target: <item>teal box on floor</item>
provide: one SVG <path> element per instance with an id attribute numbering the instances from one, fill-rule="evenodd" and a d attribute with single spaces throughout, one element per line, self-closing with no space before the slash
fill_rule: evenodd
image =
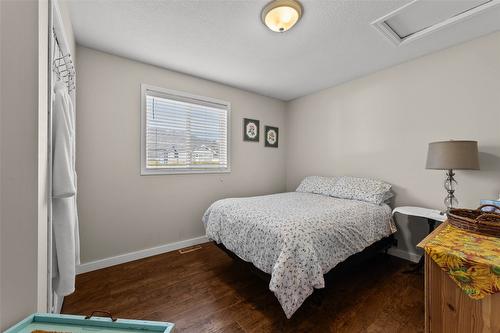
<path id="1" fill-rule="evenodd" d="M 173 331 L 174 324 L 167 322 L 146 321 L 138 320 L 116 319 L 110 317 L 97 317 L 55 314 L 33 314 L 7 330 L 3 333 L 31 333 L 35 331 L 42 332 L 87 333 L 128 333 L 139 332 L 143 333 L 152 332 L 157 332 L 168 333 Z"/>

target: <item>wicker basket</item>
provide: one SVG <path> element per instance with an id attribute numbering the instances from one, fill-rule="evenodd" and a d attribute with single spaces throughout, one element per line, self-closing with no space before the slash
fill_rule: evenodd
<path id="1" fill-rule="evenodd" d="M 447 214 L 449 223 L 455 227 L 476 233 L 489 236 L 500 237 L 500 213 L 495 212 L 500 209 L 500 207 L 489 204 L 479 206 L 477 210 L 465 209 L 451 209 Z M 485 207 L 492 207 L 496 209 L 494 212 L 485 212 L 481 210 Z"/>

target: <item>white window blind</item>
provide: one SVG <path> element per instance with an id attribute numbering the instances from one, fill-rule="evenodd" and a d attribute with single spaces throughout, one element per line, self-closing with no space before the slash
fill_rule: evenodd
<path id="1" fill-rule="evenodd" d="M 204 97 L 143 85 L 142 92 L 143 113 L 142 118 L 142 138 L 142 174 L 175 173 L 229 172 L 228 126 L 229 122 L 230 104 L 226 102 Z"/>

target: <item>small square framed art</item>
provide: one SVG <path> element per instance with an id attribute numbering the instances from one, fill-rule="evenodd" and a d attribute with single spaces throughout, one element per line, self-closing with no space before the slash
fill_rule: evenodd
<path id="1" fill-rule="evenodd" d="M 244 118 L 243 121 L 243 139 L 244 141 L 257 142 L 259 141 L 260 132 L 260 124 L 259 120 Z"/>
<path id="2" fill-rule="evenodd" d="M 276 127 L 269 126 L 265 126 L 265 147 L 269 147 L 278 148 L 279 136 L 279 129 Z"/>

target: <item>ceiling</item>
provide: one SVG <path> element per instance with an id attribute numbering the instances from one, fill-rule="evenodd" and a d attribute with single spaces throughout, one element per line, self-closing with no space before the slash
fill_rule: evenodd
<path id="1" fill-rule="evenodd" d="M 260 22 L 260 12 L 268 0 L 211 0 L 161 1 L 69 0 L 69 7 L 77 43 L 84 46 L 244 89 L 287 101 L 373 72 L 486 34 L 500 29 L 500 5 L 491 9 L 405 45 L 395 46 L 371 26 L 371 22 L 410 2 L 406 0 L 352 1 L 303 0 L 304 16 L 295 27 L 283 34 L 271 32 Z"/>

